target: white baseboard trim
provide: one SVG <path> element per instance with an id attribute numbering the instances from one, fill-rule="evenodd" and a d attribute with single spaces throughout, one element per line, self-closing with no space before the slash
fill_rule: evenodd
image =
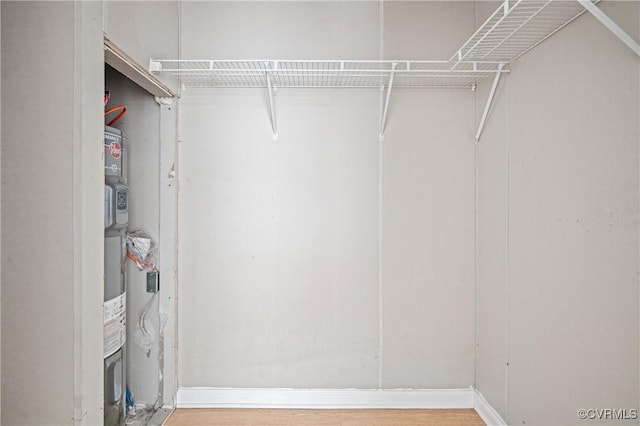
<path id="1" fill-rule="evenodd" d="M 475 392 L 472 388 L 466 389 L 422 389 L 418 390 L 398 389 L 379 390 L 373 389 L 272 389 L 250 388 L 180 388 L 177 393 L 177 408 L 305 408 L 328 409 L 369 408 L 473 408 L 475 403 Z"/>
<path id="2" fill-rule="evenodd" d="M 484 397 L 479 391 L 475 390 L 474 401 L 473 407 L 474 409 L 485 423 L 489 426 L 506 426 L 507 424 L 493 407 L 488 403 Z"/>
<path id="3" fill-rule="evenodd" d="M 473 408 L 488 426 L 506 426 L 505 422 L 492 406 L 488 403 L 481 393 L 471 388 L 465 389 L 386 389 L 382 390 L 372 389 L 303 389 L 247 388 L 221 388 L 193 387 L 178 389 L 176 408 L 271 408 L 324 409 L 369 409 L 392 408 L 400 409 L 407 408 L 433 409 L 456 408 Z"/>

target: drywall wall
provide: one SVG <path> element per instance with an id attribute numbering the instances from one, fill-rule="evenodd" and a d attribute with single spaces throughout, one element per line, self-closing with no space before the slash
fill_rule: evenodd
<path id="1" fill-rule="evenodd" d="M 1 266 L 2 262 L 0 261 L 0 337 L 1 335 L 1 294 L 2 284 L 1 286 L 2 279 Z M 0 423 L 2 417 L 1 413 L 2 405 L 1 403 L 2 399 L 2 395 L 1 374 L 0 375 Z M 2 137 L 1 124 L 1 118 L 0 119 L 0 166 L 1 164 L 1 141 Z M 0 6 L 0 47 L 2 46 L 1 39 L 1 23 L 2 9 Z M 1 364 L 2 354 L 1 337 L 0 338 L 0 373 L 1 371 Z M 2 56 L 0 53 L 0 82 L 2 81 L 1 75 L 2 63 Z M 1 224 L 1 207 L 0 209 L 0 242 L 1 240 L 2 227 Z M 0 173 L 0 205 L 1 203 L 1 171 Z M 0 245 L 0 259 L 2 258 L 1 243 Z M 0 102 L 0 117 L 2 118 L 1 110 L 1 100 Z M 1 83 L 0 86 L 0 100 L 2 99 L 1 92 Z"/>
<path id="2" fill-rule="evenodd" d="M 380 388 L 465 388 L 473 384 L 474 352 L 474 279 L 473 134 L 474 95 L 471 91 L 442 89 L 426 90 L 399 89 L 394 92 L 382 150 L 381 233 L 381 287 L 382 309 L 380 315 L 383 345 Z M 383 45 L 385 58 L 447 59 L 472 33 L 475 27 L 474 6 L 465 2 L 388 2 L 383 5 L 384 36 Z M 453 333 L 444 331 L 435 324 L 448 324 Z"/>
<path id="3" fill-rule="evenodd" d="M 103 231 L 102 122 L 100 111 L 102 84 L 102 37 L 100 26 L 102 9 L 98 2 L 2 2 L 2 220 L 2 424 L 99 424 L 102 420 L 102 251 L 101 236 Z"/>
<path id="4" fill-rule="evenodd" d="M 362 59 L 379 58 L 379 25 L 380 7 L 377 2 L 312 2 L 250 2 L 219 1 L 214 4 L 206 1 L 190 1 L 181 4 L 181 52 L 183 58 L 256 59 Z"/>
<path id="5" fill-rule="evenodd" d="M 280 140 L 272 142 L 266 96 L 263 90 L 185 91 L 181 105 L 180 183 L 179 346 L 179 386 L 280 387 L 376 387 L 378 380 L 378 332 L 377 327 L 378 191 L 377 142 L 379 94 L 377 90 L 352 93 L 336 91 L 296 91 L 279 89 L 275 94 Z M 183 50 L 184 57 L 304 58 L 359 55 L 363 58 L 378 55 L 378 5 L 363 3 L 189 3 L 183 4 Z M 225 43 L 207 43 L 211 38 Z"/>
<path id="6" fill-rule="evenodd" d="M 455 90 L 414 90 L 400 89 L 393 93 L 392 109 L 383 144 L 382 231 L 382 256 L 381 260 L 383 352 L 381 388 L 464 388 L 473 384 L 474 332 L 473 159 L 473 94 L 467 91 Z M 467 2 L 388 2 L 383 5 L 384 35 L 384 58 L 447 59 L 471 34 L 475 25 L 473 10 Z M 457 331 L 445 334 L 434 324 L 448 324 Z"/>
<path id="7" fill-rule="evenodd" d="M 475 2 L 462 1 L 387 1 L 381 3 L 373 2 L 379 4 L 382 33 L 382 55 L 384 59 L 449 60 L 457 50 L 476 30 Z"/>
<path id="8" fill-rule="evenodd" d="M 509 76 L 503 76 L 496 92 L 490 115 L 480 141 L 476 148 L 476 178 L 477 234 L 476 238 L 477 272 L 477 340 L 478 348 L 476 369 L 476 385 L 485 398 L 502 416 L 506 419 L 508 353 L 507 349 L 508 255 L 508 160 L 507 139 L 508 125 L 507 116 Z M 478 88 L 478 114 L 483 113 L 491 82 L 487 82 Z"/>
<path id="9" fill-rule="evenodd" d="M 249 89 L 187 90 L 182 94 L 180 118 L 179 371 L 179 386 L 334 388 L 465 388 L 473 384 L 474 335 L 473 176 L 473 118 L 476 96 L 470 91 L 432 90 L 399 90 L 393 93 L 384 145 L 378 141 L 381 95 L 380 89 L 323 90 L 279 89 L 275 92 L 279 141 L 272 142 L 266 91 Z M 474 3 L 401 2 L 185 2 L 182 6 L 182 53 L 184 58 L 330 58 L 363 59 L 401 55 L 404 59 L 449 56 L 475 29 Z M 434 42 L 434 28 L 449 31 Z"/>
<path id="10" fill-rule="evenodd" d="M 509 420 L 513 422 L 569 424 L 576 421 L 576 409 L 596 407 L 632 407 L 638 402 L 639 382 L 638 206 L 639 76 L 639 59 L 589 15 L 514 66 L 510 82 L 509 113 L 510 142 L 509 153 L 509 322 Z M 638 2 L 602 6 L 638 36 Z M 541 346 L 554 349 L 540 352 Z"/>
<path id="11" fill-rule="evenodd" d="M 178 193 L 177 176 L 178 172 L 177 155 L 177 131 L 179 103 L 176 99 L 171 105 L 164 104 L 160 106 L 160 128 L 159 132 L 160 154 L 159 174 L 160 180 L 160 217 L 158 259 L 161 285 L 159 296 L 159 303 L 160 325 L 159 331 L 160 355 L 160 393 L 159 405 L 171 408 L 175 407 L 175 403 L 177 387 L 177 353 L 176 349 L 177 337 L 177 276 L 178 232 L 177 209 Z"/>
<path id="12" fill-rule="evenodd" d="M 516 62 L 506 83 L 501 89 L 479 151 L 479 389 L 510 424 L 580 424 L 576 411 L 581 408 L 634 408 L 640 395 L 639 383 L 638 194 L 638 153 L 640 105 L 639 59 L 595 19 L 586 14 Z M 602 2 L 600 6 L 637 40 L 640 35 L 638 2 Z"/>
<path id="13" fill-rule="evenodd" d="M 103 26 L 104 36 L 116 45 L 137 62 L 143 69 L 148 69 L 149 59 L 154 58 L 166 59 L 179 57 L 179 28 L 180 2 L 176 0 L 148 1 L 106 1 L 102 2 L 104 9 L 104 19 Z M 177 80 L 168 75 L 159 77 L 168 87 L 177 92 L 178 88 Z"/>
<path id="14" fill-rule="evenodd" d="M 160 145 L 160 106 L 155 102 L 154 97 L 109 66 L 105 66 L 105 89 L 111 92 L 110 106 L 123 104 L 127 106 L 127 113 L 115 126 L 122 130 L 127 139 L 128 155 L 129 213 L 129 231 L 140 230 L 147 234 L 158 244 L 160 213 L 159 209 L 160 175 L 159 165 Z M 157 402 L 160 393 L 159 386 L 160 375 L 159 360 L 159 336 L 160 326 L 158 305 L 159 299 L 146 291 L 146 272 L 140 271 L 129 261 L 127 267 L 127 381 L 136 404 L 152 406 Z M 145 334 L 140 324 L 140 317 L 150 302 L 144 325 Z"/>
<path id="15" fill-rule="evenodd" d="M 476 387 L 495 410 L 505 419 L 507 411 L 508 349 L 507 297 L 508 259 L 508 152 L 507 139 L 509 127 L 507 115 L 509 78 L 508 74 L 501 77 L 481 139 L 476 148 L 476 291 L 476 341 L 477 345 L 476 366 Z M 484 110 L 493 80 L 487 80 L 480 84 L 477 92 L 476 127 Z M 496 2 L 483 2 L 477 2 L 477 17 L 479 23 L 484 22 L 500 5 Z"/>
<path id="16" fill-rule="evenodd" d="M 381 294 L 383 307 L 381 315 L 383 349 L 380 388 L 465 388 L 473 384 L 474 333 L 473 158 L 473 129 L 474 95 L 470 91 L 441 89 L 424 91 L 420 90 L 399 89 L 394 92 L 382 153 L 381 231 Z M 472 32 L 475 25 L 474 9 L 467 2 L 386 2 L 383 6 L 384 36 L 383 52 L 385 58 L 448 59 Z M 449 324 L 455 333 L 445 333 L 434 324 Z"/>
<path id="17" fill-rule="evenodd" d="M 477 242 L 476 246 L 477 264 L 476 310 L 477 314 L 477 342 L 478 346 L 476 370 L 476 386 L 493 408 L 505 419 L 507 406 L 508 340 L 508 239 L 508 154 L 507 137 L 509 128 L 507 119 L 509 75 L 502 77 L 496 93 L 489 118 L 480 141 L 476 148 L 476 164 Z M 482 114 L 485 106 L 491 82 L 486 82 L 478 88 L 478 104 L 477 113 Z"/>
<path id="18" fill-rule="evenodd" d="M 278 116 L 284 126 L 277 142 L 272 141 L 262 91 L 190 92 L 181 102 L 180 195 L 179 386 L 367 388 L 376 387 L 378 346 L 377 315 L 377 192 L 377 91 L 351 93 L 324 91 L 311 103 L 308 92 L 279 91 Z"/>
<path id="19" fill-rule="evenodd" d="M 382 283 L 384 360 L 383 369 L 383 386 L 389 388 L 464 388 L 473 385 L 475 328 L 474 323 L 474 288 L 473 129 L 474 95 L 469 91 L 434 90 L 429 92 L 399 90 L 394 97 L 394 114 L 385 134 L 383 160 Z"/>

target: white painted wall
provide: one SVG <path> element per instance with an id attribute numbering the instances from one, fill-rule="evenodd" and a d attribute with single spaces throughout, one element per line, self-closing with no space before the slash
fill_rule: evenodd
<path id="1" fill-rule="evenodd" d="M 508 240 L 508 158 L 507 139 L 509 127 L 507 110 L 508 100 L 509 74 L 501 78 L 480 142 L 476 147 L 476 257 L 477 261 L 476 290 L 477 335 L 476 386 L 493 408 L 505 419 L 507 418 L 508 360 Z M 476 114 L 476 126 L 484 110 L 492 81 L 486 81 L 478 87 Z M 478 14 L 479 22 L 483 22 L 499 5 L 494 2 L 478 2 Z"/>
<path id="2" fill-rule="evenodd" d="M 181 103 L 182 142 L 180 148 L 181 174 L 180 195 L 179 386 L 278 387 L 373 387 L 377 379 L 377 194 L 377 91 L 351 93 L 327 91 L 317 94 L 316 103 L 309 104 L 309 93 L 279 91 L 278 114 L 281 123 L 288 123 L 277 143 L 271 140 L 262 91 L 191 92 Z"/>
<path id="3" fill-rule="evenodd" d="M 100 100 L 102 88 L 102 37 L 100 26 L 102 10 L 98 2 L 2 2 L 2 185 L 2 399 L 2 424 L 99 424 L 102 420 L 102 234 L 103 230 L 102 123 Z"/>
<path id="4" fill-rule="evenodd" d="M 389 388 L 465 388 L 474 384 L 474 279 L 473 132 L 474 94 L 469 91 L 435 90 L 429 91 L 399 91 L 394 96 L 394 114 L 385 134 L 383 169 L 382 289 L 384 344 L 383 386 Z"/>
<path id="5" fill-rule="evenodd" d="M 465 388 L 474 385 L 475 328 L 474 323 L 474 192 L 473 121 L 475 95 L 469 91 L 439 89 L 435 90 L 415 90 L 402 89 L 394 91 L 382 154 L 382 183 L 381 298 L 382 308 L 379 319 L 381 325 L 383 346 L 379 388 Z M 384 6 L 384 54 L 385 58 L 446 59 L 472 34 L 475 27 L 474 8 L 464 2 L 386 2 Z"/>
<path id="6" fill-rule="evenodd" d="M 500 90 L 487 130 L 479 146 L 479 375 L 478 388 L 510 424 L 579 424 L 576 413 L 579 408 L 621 408 L 637 406 L 640 395 L 639 382 L 638 197 L 640 99 L 639 58 L 589 15 L 584 16 L 519 60 Z M 602 2 L 601 7 L 637 39 L 640 35 L 640 10 L 638 2 Z"/>
<path id="7" fill-rule="evenodd" d="M 2 284 L 1 286 L 2 279 L 1 266 L 2 262 L 0 260 L 0 372 L 2 371 L 1 368 L 2 351 L 1 346 L 1 317 L 2 319 L 1 310 L 1 294 Z M 0 424 L 1 422 L 2 396 L 1 373 L 0 376 Z M 2 46 L 1 39 L 1 23 L 2 9 L 0 6 L 0 51 Z M 0 118 L 0 166 L 1 164 L 1 137 L 2 139 L 1 122 L 2 120 Z M 2 63 L 2 56 L 0 53 L 0 82 L 2 81 L 1 75 Z M 0 242 L 1 240 L 1 211 L 0 207 Z M 1 171 L 0 173 L 0 204 L 1 202 Z M 1 243 L 0 245 L 0 259 L 2 259 Z M 2 91 L 0 83 L 0 100 L 2 99 L 1 93 Z M 1 110 L 1 100 L 0 103 L 0 117 L 2 117 Z"/>
<path id="8" fill-rule="evenodd" d="M 174 408 L 176 399 L 177 383 L 177 304 L 178 228 L 177 214 L 178 206 L 178 189 L 177 180 L 178 170 L 177 157 L 178 139 L 177 128 L 178 122 L 179 100 L 175 99 L 173 104 L 160 106 L 160 128 L 159 137 L 160 141 L 159 188 L 160 196 L 159 250 L 158 257 L 160 276 L 159 310 L 160 320 L 159 334 L 160 342 L 160 394 L 159 402 L 165 407 Z"/>
<path id="9" fill-rule="evenodd" d="M 379 24 L 380 8 L 378 2 L 359 2 L 355 1 L 327 2 L 310 1 L 300 2 L 243 2 L 223 1 L 214 3 L 206 1 L 189 1 L 181 4 L 181 52 L 183 58 L 260 59 L 369 59 L 378 57 L 380 28 Z"/>
<path id="10" fill-rule="evenodd" d="M 382 27 L 383 57 L 387 59 L 448 60 L 457 50 L 476 30 L 476 5 L 471 1 L 388 1 L 382 2 L 382 14 L 380 18 Z M 380 2 L 371 2 L 377 4 Z"/>
<path id="11" fill-rule="evenodd" d="M 508 148 L 507 144 L 508 126 L 507 115 L 509 76 L 504 76 L 498 88 L 491 112 L 479 144 L 476 148 L 477 188 L 477 291 L 478 337 L 477 386 L 487 400 L 502 416 L 506 418 L 507 397 L 508 351 L 508 224 Z M 482 113 L 489 91 L 489 84 L 479 87 L 478 104 L 478 114 Z"/>
<path id="12" fill-rule="evenodd" d="M 104 17 L 103 26 L 104 36 L 113 42 L 142 67 L 148 69 L 149 59 L 171 59 L 179 57 L 179 28 L 180 2 L 176 0 L 146 1 L 133 1 L 107 0 L 102 2 L 104 9 Z M 163 76 L 158 78 L 177 93 L 178 87 L 176 78 Z"/>
<path id="13" fill-rule="evenodd" d="M 393 93 L 384 147 L 379 144 L 380 90 L 285 90 L 275 92 L 280 140 L 272 142 L 266 93 L 259 90 L 186 90 L 181 103 L 180 143 L 179 386 L 338 388 L 464 388 L 473 384 L 474 335 L 473 176 L 473 120 L 475 98 L 473 92 L 399 90 Z M 475 29 L 474 3 L 403 2 L 381 4 L 377 2 L 185 2 L 182 6 L 182 54 L 184 58 L 374 58 L 395 56 L 407 59 L 450 55 Z"/>

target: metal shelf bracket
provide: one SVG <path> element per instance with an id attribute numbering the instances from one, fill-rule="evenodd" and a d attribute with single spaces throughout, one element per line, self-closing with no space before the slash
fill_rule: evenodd
<path id="1" fill-rule="evenodd" d="M 390 73 L 389 78 L 386 95 L 385 97 L 385 101 L 381 117 L 380 127 L 379 134 L 379 141 L 382 142 L 384 141 L 384 133 L 386 125 L 387 116 L 391 92 L 392 90 L 395 73 L 396 68 L 398 64 L 396 63 L 392 63 L 392 68 Z"/>
<path id="2" fill-rule="evenodd" d="M 580 4 L 624 43 L 640 57 L 640 45 L 628 34 L 610 18 L 590 0 L 577 0 Z"/>
<path id="3" fill-rule="evenodd" d="M 500 63 L 493 81 L 493 83 L 487 100 L 484 111 L 479 124 L 475 137 L 475 143 L 478 143 L 487 119 L 495 94 L 503 69 L 507 63 Z"/>
<path id="4" fill-rule="evenodd" d="M 275 113 L 274 96 L 273 92 L 274 90 L 271 80 L 271 73 L 267 71 L 265 74 L 265 78 L 267 83 L 267 87 L 269 102 L 271 122 L 273 139 L 275 141 L 279 140 L 278 139 L 277 125 Z"/>

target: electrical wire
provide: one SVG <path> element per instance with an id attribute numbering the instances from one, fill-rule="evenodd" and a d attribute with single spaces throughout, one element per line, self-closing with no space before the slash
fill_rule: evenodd
<path id="1" fill-rule="evenodd" d="M 145 319 L 148 312 L 157 294 L 156 291 L 150 299 L 144 309 L 139 318 L 139 326 L 143 334 L 147 337 L 151 336 L 151 333 L 146 329 L 145 324 Z M 157 271 L 157 267 L 150 263 L 140 259 L 134 256 L 131 252 L 127 251 L 126 256 L 131 260 L 138 264 L 151 269 L 153 271 Z"/>
<path id="2" fill-rule="evenodd" d="M 148 302 L 139 318 L 139 326 L 143 334 L 148 337 L 151 335 L 146 328 L 144 323 L 147 314 L 157 294 L 158 293 L 154 293 Z"/>
<path id="3" fill-rule="evenodd" d="M 109 122 L 108 122 L 107 126 L 111 126 L 121 119 L 125 114 L 127 110 L 126 106 L 124 105 L 120 105 L 110 108 L 105 111 L 105 116 L 106 116 L 116 111 L 121 111 L 116 117 Z"/>
<path id="4" fill-rule="evenodd" d="M 150 263 L 140 259 L 136 257 L 129 251 L 128 250 L 126 254 L 127 258 L 128 258 L 136 263 L 148 268 L 152 270 L 153 271 L 157 271 L 157 267 L 154 265 Z"/>

